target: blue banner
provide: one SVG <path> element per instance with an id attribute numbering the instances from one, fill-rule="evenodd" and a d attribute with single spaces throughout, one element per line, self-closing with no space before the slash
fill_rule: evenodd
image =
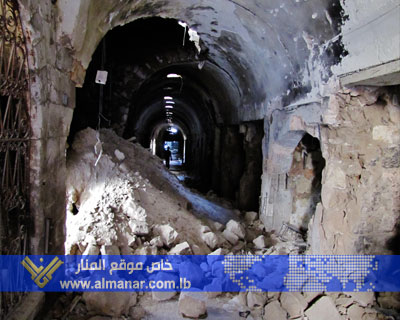
<path id="1" fill-rule="evenodd" d="M 237 255 L 171 255 L 141 256 L 137 255 L 115 256 L 111 255 L 105 256 L 54 256 L 48 255 L 34 256 L 2 255 L 0 259 L 1 292 L 39 291 L 60 292 L 83 291 L 193 291 L 216 292 L 258 291 L 281 292 L 287 291 L 296 292 L 307 292 L 392 291 L 400 291 L 400 256 L 388 255 Z"/>

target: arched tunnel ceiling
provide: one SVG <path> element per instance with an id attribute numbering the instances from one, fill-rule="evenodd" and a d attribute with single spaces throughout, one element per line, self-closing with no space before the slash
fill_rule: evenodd
<path id="1" fill-rule="evenodd" d="M 231 81 L 223 81 L 224 74 L 221 75 L 221 71 L 207 63 L 200 71 L 196 63 L 185 63 L 160 70 L 154 74 L 142 84 L 135 93 L 133 99 L 135 107 L 135 113 L 139 114 L 145 111 L 148 105 L 163 102 L 164 96 L 172 96 L 175 103 L 174 108 L 175 111 L 184 110 L 187 114 L 196 113 L 196 117 L 205 123 L 231 123 L 238 120 L 237 110 L 236 106 L 241 97 L 238 94 L 238 88 L 233 87 Z M 166 76 L 173 73 L 179 75 L 180 78 L 170 79 Z"/>
<path id="2" fill-rule="evenodd" d="M 187 0 L 120 1 L 116 0 L 101 1 L 93 0 L 78 0 L 74 1 L 60 0 L 58 2 L 61 23 L 57 34 L 62 42 L 76 53 L 72 76 L 78 85 L 83 83 L 84 73 L 99 42 L 108 31 L 116 26 L 125 24 L 140 18 L 156 16 L 172 18 L 184 21 L 200 35 L 202 50 L 207 53 L 207 59 L 228 75 L 240 91 L 241 100 L 237 103 L 241 108 L 242 117 L 260 118 L 268 103 L 277 98 L 307 90 L 311 80 L 307 66 L 309 59 L 314 53 L 316 46 L 326 42 L 337 34 L 340 22 L 339 15 L 340 10 L 339 1 L 331 0 L 271 0 L 267 1 L 251 0 L 220 0 L 216 1 L 206 0 L 200 2 Z M 326 67 L 331 63 L 325 60 Z"/>

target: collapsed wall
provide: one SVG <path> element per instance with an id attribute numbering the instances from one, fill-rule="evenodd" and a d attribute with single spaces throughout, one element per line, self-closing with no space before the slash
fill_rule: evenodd
<path id="1" fill-rule="evenodd" d="M 310 241 L 312 252 L 335 254 L 388 254 L 398 252 L 399 248 L 391 246 L 391 240 L 398 236 L 398 227 L 400 215 L 400 121 L 399 88 L 392 90 L 373 87 L 343 90 L 330 97 L 328 110 L 324 117 L 325 126 L 322 130 L 323 155 L 327 163 L 324 171 L 321 196 L 322 200 L 316 211 L 312 226 Z"/>
<path id="2" fill-rule="evenodd" d="M 395 253 L 399 250 L 395 240 L 399 238 L 400 196 L 400 174 L 399 167 L 400 121 L 399 86 L 382 88 L 376 87 L 359 87 L 351 89 L 338 89 L 335 94 L 320 98 L 319 102 L 295 104 L 287 107 L 276 108 L 265 121 L 264 160 L 261 217 L 268 230 L 285 231 L 284 225 L 289 224 L 292 229 L 305 227 L 298 223 L 298 203 L 303 203 L 305 194 L 310 200 L 314 193 L 306 191 L 311 189 L 310 178 L 317 169 L 312 167 L 310 160 L 302 156 L 298 149 L 302 138 L 308 134 L 319 140 L 325 165 L 322 175 L 320 195 L 321 199 L 315 204 L 308 227 L 308 238 L 309 252 L 316 254 L 380 254 Z M 296 179 L 290 179 L 294 169 L 297 174 Z M 302 162 L 304 162 L 304 171 L 297 169 Z"/>

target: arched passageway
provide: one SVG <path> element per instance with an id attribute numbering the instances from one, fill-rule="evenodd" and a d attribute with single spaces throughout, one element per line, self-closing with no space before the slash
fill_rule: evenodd
<path id="1" fill-rule="evenodd" d="M 230 199 L 243 209 L 258 210 L 258 200 L 261 182 L 261 142 L 263 134 L 262 125 L 258 124 L 253 128 L 254 134 L 248 135 L 253 139 L 256 135 L 256 140 L 246 142 L 246 125 L 241 129 L 237 123 L 237 113 L 236 108 L 240 93 L 225 70 L 219 67 L 210 60 L 205 49 L 199 52 L 198 44 L 190 40 L 188 29 L 181 20 L 155 18 L 141 19 L 109 32 L 97 48 L 87 72 L 83 89 L 77 89 L 77 105 L 72 122 L 69 140 L 72 142 L 74 134 L 85 127 L 110 127 L 126 139 L 132 139 L 162 158 L 165 142 L 177 141 L 174 157 L 180 159 L 190 179 L 190 185 L 204 192 L 213 190 L 219 194 Z M 104 86 L 94 81 L 98 70 L 108 70 L 107 82 Z M 232 166 L 229 158 L 235 155 L 236 151 L 240 153 L 237 163 Z M 244 188 L 254 190 L 251 197 L 245 196 Z M 235 136 L 232 147 L 226 147 L 225 142 Z M 176 135 L 169 130 L 173 127 L 178 129 Z M 246 164 L 246 156 L 252 161 L 253 165 Z M 243 144 L 250 144 L 256 155 L 248 148 Z M 244 196 L 250 199 L 241 200 Z M 135 39 L 131 43 L 126 40 Z"/>
<path id="2" fill-rule="evenodd" d="M 82 253 L 86 250 L 132 254 L 133 249 L 140 254 L 166 253 L 172 246 L 151 244 L 153 234 L 133 218 L 127 218 L 120 206 L 129 202 L 138 208 L 145 202 L 151 224 L 170 223 L 184 233 L 197 225 L 190 211 L 203 201 L 168 201 L 163 182 L 152 185 L 140 174 L 149 164 L 176 182 L 159 160 L 138 145 L 150 148 L 154 139 L 159 146 L 166 142 L 185 142 L 185 164 L 198 179 L 195 184 L 202 191 L 212 190 L 229 199 L 243 211 L 258 210 L 260 221 L 254 211 L 246 216 L 246 237 L 240 240 L 211 224 L 211 229 L 225 239 L 225 250 L 249 254 L 294 253 L 299 243 L 267 247 L 267 241 L 254 242 L 254 236 L 267 235 L 289 223 L 303 230 L 309 225 L 307 242 L 299 244 L 311 254 L 382 254 L 398 252 L 399 214 L 399 90 L 399 1 L 283 0 L 257 1 L 231 0 L 191 2 L 186 0 L 106 1 L 90 0 L 58 1 L 2 0 L 2 25 L 14 26 L 11 18 L 4 15 L 4 5 L 19 4 L 26 41 L 29 75 L 32 138 L 26 152 L 29 158 L 31 219 L 11 220 L 9 233 L 26 232 L 18 223 L 31 222 L 31 252 L 60 254 L 65 240 L 65 216 L 80 219 L 84 210 L 80 205 L 92 194 L 101 195 L 86 211 L 89 224 L 97 220 L 102 228 L 77 228 L 77 240 L 70 253 Z M 65 144 L 68 136 L 70 143 L 87 126 L 112 128 L 100 132 L 110 140 L 104 143 L 104 157 L 98 162 L 99 132 L 90 129 L 77 146 L 76 163 L 82 174 L 70 175 L 73 146 Z M 10 81 L 8 64 L 10 50 L 2 45 L 1 80 L 9 89 L 20 84 Z M 206 254 L 215 246 L 198 235 L 189 237 L 184 249 L 196 251 L 202 246 Z M 392 297 L 375 295 L 379 298 L 367 305 L 366 316 L 379 317 L 378 313 Z M 107 83 L 103 86 L 94 82 L 98 70 L 108 71 Z M 170 125 L 178 127 L 183 136 L 175 141 L 168 132 Z M 68 187 L 68 199 L 72 212 L 65 210 L 66 180 L 75 179 Z M 123 181 L 103 176 L 115 170 L 127 180 Z M 330 296 L 311 300 L 306 308 L 313 308 Z M 0 31 L 1 41 L 14 38 L 4 28 Z M 347 312 L 345 307 L 334 308 L 337 295 L 331 303 L 333 312 Z M 2 98 L 0 117 L 9 114 Z M 207 201 L 209 211 L 218 212 L 221 208 Z M 9 163 L 3 147 L 0 164 Z M 81 187 L 89 176 L 94 178 L 84 191 Z M 128 159 L 136 165 L 131 167 L 120 159 Z M 118 182 L 108 188 L 104 180 Z M 173 218 L 166 221 L 165 207 Z M 113 219 L 115 212 L 125 223 Z M 185 212 L 185 224 L 177 226 L 183 217 Z M 10 133 L 3 125 L 0 132 Z M 262 190 L 257 189 L 262 176 Z M 13 123 L 25 124 L 25 119 Z M 1 203 L 8 197 L 1 195 Z"/>

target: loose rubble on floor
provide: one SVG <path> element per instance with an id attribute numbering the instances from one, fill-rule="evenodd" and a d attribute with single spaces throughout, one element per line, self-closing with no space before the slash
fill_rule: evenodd
<path id="1" fill-rule="evenodd" d="M 287 229 L 284 234 L 267 233 L 256 212 L 239 212 L 214 195 L 203 196 L 182 186 L 173 174 L 165 170 L 162 161 L 140 146 L 122 139 L 110 130 L 103 129 L 99 133 L 91 129 L 86 129 L 78 133 L 68 155 L 67 206 L 67 239 L 65 247 L 67 254 L 118 255 L 194 254 L 199 255 L 220 254 L 250 255 L 293 254 L 304 253 L 306 243 L 299 233 Z M 333 319 L 399 319 L 396 309 L 400 309 L 400 295 L 391 293 L 376 295 L 372 292 L 352 293 L 282 293 L 268 292 L 258 293 L 184 292 L 88 292 L 84 293 L 68 293 L 61 296 L 44 319 L 98 320 L 115 319 L 180 319 L 184 318 L 235 319 L 306 319 L 310 320 Z"/>

